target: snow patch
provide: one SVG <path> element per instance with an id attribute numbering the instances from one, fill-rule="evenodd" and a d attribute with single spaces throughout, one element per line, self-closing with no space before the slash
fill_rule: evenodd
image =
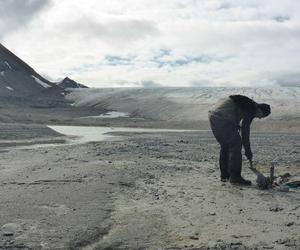
<path id="1" fill-rule="evenodd" d="M 45 88 L 50 88 L 51 86 L 46 83 L 42 81 L 36 77 L 32 75 L 31 77 L 39 84 Z"/>
<path id="2" fill-rule="evenodd" d="M 8 62 L 7 61 L 3 62 L 6 64 L 9 69 L 13 69 L 12 68 Z"/>
<path id="3" fill-rule="evenodd" d="M 81 117 L 82 118 L 122 118 L 129 117 L 130 115 L 129 113 L 125 113 L 121 112 L 111 111 L 112 112 L 108 112 L 97 116 L 93 116 Z"/>
<path id="4" fill-rule="evenodd" d="M 7 89 L 11 91 L 14 91 L 14 89 L 9 86 L 6 86 Z"/>

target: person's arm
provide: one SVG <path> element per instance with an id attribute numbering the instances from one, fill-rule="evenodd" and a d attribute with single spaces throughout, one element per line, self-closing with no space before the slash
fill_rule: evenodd
<path id="1" fill-rule="evenodd" d="M 253 119 L 251 116 L 247 115 L 243 118 L 241 130 L 242 143 L 244 147 L 245 151 L 245 156 L 246 156 L 248 160 L 252 161 L 252 153 L 250 143 L 250 126 Z"/>

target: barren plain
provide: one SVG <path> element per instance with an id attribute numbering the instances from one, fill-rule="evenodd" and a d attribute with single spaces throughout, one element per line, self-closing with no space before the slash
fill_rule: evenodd
<path id="1" fill-rule="evenodd" d="M 105 119 L 81 118 L 88 116 L 96 116 L 110 109 L 128 113 L 128 110 L 111 109 L 106 101 L 106 105 L 97 108 L 85 107 L 26 107 L 3 105 L 0 111 L 1 128 L 0 139 L 0 193 L 1 197 L 0 210 L 0 249 L 216 249 L 300 249 L 300 198 L 299 189 L 291 189 L 287 192 L 281 192 L 276 189 L 260 190 L 255 186 L 255 177 L 248 167 L 247 160 L 243 164 L 243 175 L 253 181 L 252 187 L 242 187 L 219 182 L 218 157 L 219 147 L 208 128 L 206 120 L 152 119 L 148 117 L 134 116 L 121 118 Z M 300 177 L 299 120 L 296 115 L 289 118 L 281 117 L 263 121 L 254 121 L 251 137 L 252 148 L 258 169 L 268 176 L 271 161 L 276 158 L 275 175 L 279 176 L 288 173 L 295 179 Z M 117 137 L 100 141 L 76 142 L 76 138 L 61 134 L 46 126 L 47 125 L 97 126 L 114 127 L 115 132 L 109 133 Z M 118 127 L 144 127 L 172 129 L 183 129 L 187 131 L 144 131 L 118 132 Z"/>

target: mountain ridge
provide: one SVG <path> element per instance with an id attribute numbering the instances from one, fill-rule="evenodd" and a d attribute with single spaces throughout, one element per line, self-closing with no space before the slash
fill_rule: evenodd
<path id="1" fill-rule="evenodd" d="M 39 74 L 31 67 L 29 65 L 16 55 L 0 43 L 0 57 L 1 61 L 5 61 L 9 63 L 9 65 L 14 64 L 18 64 L 15 66 L 22 66 L 17 68 L 21 69 L 25 69 L 26 72 L 31 75 L 36 77 L 40 80 L 48 84 L 53 87 L 55 86 L 55 83 L 52 82 L 43 77 Z M 13 58 L 15 62 L 12 62 L 12 58 Z M 0 70 L 1 72 L 1 67 Z"/>

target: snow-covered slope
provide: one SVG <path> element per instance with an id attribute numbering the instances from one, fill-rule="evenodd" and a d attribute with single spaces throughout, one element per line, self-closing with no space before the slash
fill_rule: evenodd
<path id="1" fill-rule="evenodd" d="M 299 108 L 300 100 L 300 87 L 294 87 L 255 88 L 219 88 L 169 88 L 137 89 L 127 88 L 119 89 L 84 89 L 72 91 L 67 97 L 69 100 L 73 101 L 75 106 L 81 106 L 99 108 L 103 109 L 129 113 L 134 116 L 138 116 L 153 119 L 173 121 L 194 121 L 207 119 L 207 113 L 210 108 L 219 98 L 235 94 L 242 94 L 254 99 L 257 102 L 269 103 L 272 107 L 272 118 L 281 118 L 285 117 L 294 118 L 300 118 L 300 112 Z"/>

